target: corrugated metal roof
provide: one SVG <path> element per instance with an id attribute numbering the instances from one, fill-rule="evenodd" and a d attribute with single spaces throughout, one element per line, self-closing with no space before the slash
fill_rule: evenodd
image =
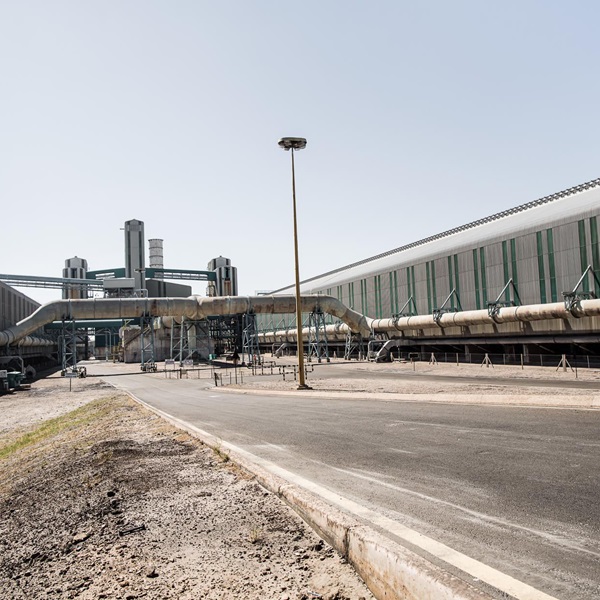
<path id="1" fill-rule="evenodd" d="M 305 280 L 301 282 L 301 292 L 308 293 L 363 278 L 368 275 L 389 271 L 405 264 L 415 264 L 439 255 L 458 252 L 462 249 L 476 245 L 484 240 L 486 244 L 497 238 L 504 239 L 518 230 L 519 235 L 565 218 L 576 219 L 578 215 L 600 208 L 600 178 L 591 181 L 495 214 L 429 237 L 345 266 Z M 295 287 L 291 285 L 271 293 L 288 293 Z"/>

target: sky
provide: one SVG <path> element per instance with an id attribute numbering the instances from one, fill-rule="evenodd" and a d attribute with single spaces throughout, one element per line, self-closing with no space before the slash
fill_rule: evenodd
<path id="1" fill-rule="evenodd" d="M 123 222 L 132 218 L 144 220 L 146 239 L 163 238 L 166 268 L 205 269 L 209 260 L 222 254 L 238 268 L 239 294 L 248 295 L 293 284 L 294 268 L 290 155 L 276 145 L 281 136 L 306 137 L 307 148 L 295 154 L 300 276 L 304 279 L 599 177 L 600 129 L 600 38 L 597 34 L 600 6 L 596 1 L 512 0 L 491 3 L 478 0 L 431 1 L 283 0 L 0 0 L 0 273 L 60 276 L 67 257 L 85 257 L 91 270 L 124 266 Z M 43 303 L 59 297 L 59 290 L 22 289 L 28 295 Z M 206 283 L 197 283 L 193 291 L 204 295 Z"/>

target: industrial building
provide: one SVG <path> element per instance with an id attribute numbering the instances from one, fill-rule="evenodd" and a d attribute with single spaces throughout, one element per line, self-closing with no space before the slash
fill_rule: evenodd
<path id="1" fill-rule="evenodd" d="M 494 322 L 476 327 L 447 328 L 438 325 L 446 313 L 486 310 L 491 317 L 503 307 L 545 305 L 564 301 L 568 307 L 584 299 L 600 297 L 600 255 L 597 219 L 600 213 L 600 180 L 595 180 L 429 237 L 301 281 L 301 294 L 321 294 L 333 296 L 348 306 L 374 320 L 396 319 L 399 329 L 379 332 L 382 341 L 396 340 L 385 346 L 407 352 L 537 352 L 600 353 L 599 320 L 595 318 L 554 319 L 537 323 L 519 322 L 508 325 Z M 429 315 L 432 327 L 411 327 L 401 320 L 417 315 Z M 278 330 L 295 329 L 293 314 L 287 320 L 278 324 Z M 339 345 L 343 337 L 330 330 L 328 342 Z M 291 286 L 271 292 L 275 294 L 292 294 L 295 287 Z M 263 322 L 262 329 L 268 331 L 270 324 Z M 276 342 L 286 337 L 279 335 Z"/>
<path id="2" fill-rule="evenodd" d="M 0 352 L 0 370 L 18 369 L 23 370 L 23 364 L 26 363 L 37 368 L 49 365 L 56 356 L 55 344 L 51 337 L 45 336 L 44 331 L 42 327 L 31 334 L 31 344 L 16 348 L 7 347 L 5 352 Z M 39 308 L 40 304 L 8 285 L 0 281 L 0 330 L 4 330 L 27 317 Z"/>
<path id="3" fill-rule="evenodd" d="M 301 282 L 304 346 L 309 359 L 367 357 L 377 360 L 434 354 L 472 361 L 473 356 L 501 355 L 505 361 L 533 362 L 533 356 L 566 355 L 572 360 L 584 357 L 588 365 L 600 360 L 600 253 L 597 222 L 600 211 L 600 180 L 595 180 L 310 278 Z M 0 280 L 13 285 L 39 285 L 62 288 L 63 299 L 43 306 L 30 316 L 37 305 L 5 284 L 1 284 L 0 356 L 14 353 L 47 356 L 49 343 L 65 369 L 76 368 L 77 359 L 91 352 L 90 338 L 95 341 L 95 357 L 141 363 L 142 370 L 154 370 L 157 361 L 169 358 L 176 361 L 206 360 L 225 353 L 240 354 L 244 362 L 253 361 L 265 350 L 276 354 L 297 352 L 294 286 L 290 286 L 265 295 L 243 298 L 237 296 L 237 272 L 230 260 L 221 256 L 210 260 L 206 270 L 165 269 L 162 239 L 150 239 L 150 266 L 145 266 L 144 222 L 134 219 L 125 223 L 125 267 L 89 271 L 87 261 L 77 256 L 66 261 L 62 278 L 0 275 Z M 207 297 L 191 296 L 191 287 L 171 280 L 207 281 Z"/>
<path id="4" fill-rule="evenodd" d="M 0 275 L 0 332 L 14 327 L 32 314 L 41 306 L 9 285 L 61 289 L 62 299 L 68 303 L 95 298 L 118 300 L 142 298 L 186 298 L 192 295 L 191 281 L 207 282 L 207 296 L 237 295 L 237 271 L 229 259 L 220 256 L 209 261 L 208 270 L 164 269 L 163 239 L 149 239 L 149 267 L 146 267 L 145 256 L 144 222 L 134 219 L 124 223 L 124 267 L 111 268 L 89 271 L 87 260 L 76 256 L 65 261 L 62 278 L 22 275 Z M 206 358 L 215 351 L 215 344 L 208 332 L 210 328 L 207 322 L 201 323 L 175 315 L 174 319 L 157 321 L 149 310 L 134 318 L 76 319 L 69 310 L 62 312 L 54 322 L 47 322 L 16 343 L 0 347 L 0 365 L 15 356 L 22 357 L 25 363 L 42 365 L 52 360 L 62 363 L 64 371 L 69 366 L 74 367 L 79 359 L 94 355 L 99 358 L 137 362 L 152 367 L 158 359 L 173 358 L 178 360 Z M 224 327 L 217 318 L 211 329 L 219 332 L 218 340 L 225 350 L 230 345 L 241 344 L 241 326 L 229 319 Z M 187 283 L 175 283 L 171 280 L 181 280 Z"/>

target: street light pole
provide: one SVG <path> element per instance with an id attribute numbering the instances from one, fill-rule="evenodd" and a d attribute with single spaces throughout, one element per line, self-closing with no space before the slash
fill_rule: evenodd
<path id="1" fill-rule="evenodd" d="M 297 340 L 298 363 L 299 369 L 299 381 L 298 390 L 311 389 L 305 382 L 304 358 L 303 349 L 303 332 L 299 269 L 297 222 L 296 193 L 295 186 L 295 174 L 294 151 L 302 149 L 306 147 L 306 139 L 300 138 L 286 137 L 279 140 L 278 145 L 286 151 L 291 151 L 292 177 L 293 207 L 294 250 L 295 266 L 295 284 L 296 306 Z"/>

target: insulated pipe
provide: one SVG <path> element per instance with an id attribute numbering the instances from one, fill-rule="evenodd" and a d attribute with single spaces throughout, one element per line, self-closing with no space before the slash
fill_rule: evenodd
<path id="1" fill-rule="evenodd" d="M 519 306 L 501 307 L 495 316 L 490 316 L 487 309 L 470 311 L 450 312 L 442 314 L 440 319 L 436 322 L 431 315 L 424 315 L 405 317 L 398 319 L 380 319 L 371 321 L 371 326 L 374 332 L 388 332 L 421 329 L 442 328 L 489 324 L 498 324 L 522 321 L 526 322 L 549 319 L 564 319 L 596 316 L 600 315 L 600 299 L 582 300 L 569 311 L 563 302 Z"/>
<path id="2" fill-rule="evenodd" d="M 479 310 L 443 313 L 437 323 L 431 315 L 420 315 L 400 318 L 378 319 L 371 319 L 364 317 L 374 333 L 392 333 L 402 331 L 435 329 L 439 330 L 447 328 L 491 324 L 498 324 L 516 322 L 525 322 L 550 319 L 563 319 L 600 316 L 600 298 L 590 300 L 582 300 L 574 306 L 572 310 L 567 310 L 563 302 L 499 308 L 498 312 L 492 318 L 487 309 Z M 259 335 L 259 339 L 266 341 L 285 340 L 295 340 L 296 336 L 295 330 L 270 332 Z M 339 324 L 325 326 L 325 334 L 333 336 L 347 335 L 348 331 L 347 325 Z"/>
<path id="3" fill-rule="evenodd" d="M 35 336 L 26 336 L 19 340 L 17 345 L 24 347 L 32 347 L 51 346 L 55 345 L 55 341 Z"/>
<path id="4" fill-rule="evenodd" d="M 188 298 L 124 298 L 108 299 L 104 298 L 59 300 L 48 303 L 39 308 L 31 315 L 14 326 L 0 332 L 0 346 L 7 346 L 17 342 L 43 326 L 54 321 L 86 319 L 109 319 L 120 318 L 182 316 L 188 319 L 199 320 L 207 317 L 249 313 L 264 314 L 294 314 L 296 307 L 296 300 L 294 296 L 220 297 L 210 297 L 192 296 Z M 344 305 L 338 300 L 330 296 L 311 295 L 301 297 L 301 312 L 312 312 L 320 310 L 341 319 L 350 330 L 368 337 L 370 330 L 367 318 Z"/>

